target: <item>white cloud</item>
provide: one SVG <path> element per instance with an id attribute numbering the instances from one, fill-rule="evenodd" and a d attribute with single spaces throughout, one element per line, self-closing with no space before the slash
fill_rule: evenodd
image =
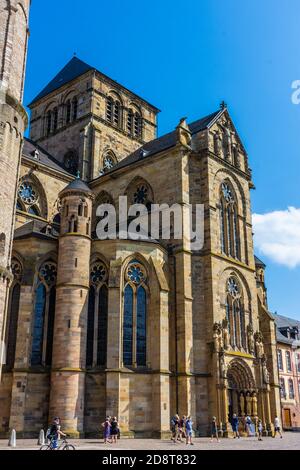
<path id="1" fill-rule="evenodd" d="M 300 208 L 288 207 L 288 210 L 270 212 L 265 214 L 253 214 L 254 241 L 255 247 L 259 252 L 277 263 L 293 268 L 300 266 Z"/>

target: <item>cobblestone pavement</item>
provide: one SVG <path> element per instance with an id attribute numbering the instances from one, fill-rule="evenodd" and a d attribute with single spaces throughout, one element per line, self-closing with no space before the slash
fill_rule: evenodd
<path id="1" fill-rule="evenodd" d="M 218 442 L 211 443 L 209 438 L 198 438 L 194 439 L 194 446 L 186 446 L 185 443 L 174 443 L 169 440 L 139 439 L 121 439 L 115 444 L 104 444 L 102 440 L 93 439 L 71 440 L 70 442 L 75 445 L 77 450 L 157 450 L 163 450 L 167 451 L 180 450 L 232 450 L 236 449 L 239 450 L 300 450 L 300 433 L 285 433 L 282 440 L 278 437 L 274 438 L 266 437 L 260 443 L 255 437 L 236 439 L 222 439 Z M 17 440 L 17 449 L 10 449 L 7 445 L 7 440 L 0 440 L 0 450 L 40 450 L 36 440 Z"/>

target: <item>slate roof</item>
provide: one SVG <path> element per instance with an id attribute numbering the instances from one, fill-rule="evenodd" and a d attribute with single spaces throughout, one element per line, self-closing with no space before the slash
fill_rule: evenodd
<path id="1" fill-rule="evenodd" d="M 288 344 L 298 344 L 298 342 L 300 347 L 300 341 L 298 340 L 290 339 L 281 333 L 280 329 L 282 328 L 286 328 L 288 327 L 292 329 L 295 327 L 297 327 L 300 333 L 300 321 L 274 313 L 273 315 L 274 321 L 275 319 L 276 327 L 277 341 L 280 342 Z"/>
<path id="2" fill-rule="evenodd" d="M 91 193 L 92 191 L 86 183 L 79 178 L 76 178 L 65 187 L 61 192 L 63 192 L 67 190 L 74 190 L 86 192 L 90 192 Z"/>
<path id="3" fill-rule="evenodd" d="M 37 220 L 31 220 L 23 225 L 16 229 L 14 233 L 14 240 L 21 239 L 32 237 L 55 240 L 57 238 L 48 232 L 47 231 L 47 223 Z"/>
<path id="4" fill-rule="evenodd" d="M 23 155 L 31 160 L 45 165 L 53 169 L 63 173 L 69 176 L 75 176 L 65 170 L 62 164 L 61 164 L 51 155 L 44 149 L 39 145 L 33 141 L 27 138 L 24 138 Z M 35 150 L 39 151 L 38 160 L 34 155 Z"/>
<path id="5" fill-rule="evenodd" d="M 32 101 L 29 105 L 30 106 L 40 99 L 58 89 L 67 83 L 84 74 L 89 71 L 94 70 L 94 67 L 90 66 L 76 57 L 73 57 L 63 68 L 42 90 Z"/>
<path id="6" fill-rule="evenodd" d="M 110 170 L 106 171 L 104 175 L 109 174 L 121 168 L 126 167 L 138 161 L 152 156 L 158 153 L 166 150 L 175 146 L 177 141 L 176 130 L 173 131 L 162 136 L 145 144 L 141 147 L 129 155 L 117 164 Z M 206 129 L 213 124 L 218 117 L 225 111 L 223 110 L 219 110 L 211 114 L 188 125 L 192 135 L 197 133 Z"/>
<path id="7" fill-rule="evenodd" d="M 255 259 L 255 264 L 256 266 L 260 266 L 264 268 L 266 267 L 265 263 L 261 260 L 255 255 L 254 257 Z"/>
<path id="8" fill-rule="evenodd" d="M 159 112 L 159 109 L 154 106 L 144 99 L 140 97 L 133 92 L 129 90 L 125 87 L 101 72 L 94 67 L 86 63 L 77 57 L 73 57 L 63 68 L 42 90 L 31 102 L 28 106 L 31 107 L 34 103 L 56 90 L 75 79 L 83 75 L 89 71 L 94 71 L 99 73 L 105 78 L 130 92 L 130 93 L 149 105 L 153 109 Z"/>

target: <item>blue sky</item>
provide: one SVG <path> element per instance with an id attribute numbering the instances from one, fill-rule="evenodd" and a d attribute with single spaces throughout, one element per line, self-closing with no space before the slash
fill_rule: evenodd
<path id="1" fill-rule="evenodd" d="M 300 210 L 287 211 L 289 207 L 300 208 L 299 174 L 300 170 L 300 105 L 291 104 L 292 82 L 300 79 L 299 40 L 300 9 L 298 0 L 267 0 L 246 2 L 238 0 L 154 0 L 142 2 L 138 0 L 50 0 L 33 0 L 31 12 L 31 26 L 25 95 L 25 104 L 30 101 L 76 52 L 78 57 L 99 69 L 160 108 L 162 112 L 159 117 L 159 135 L 172 130 L 183 115 L 191 121 L 216 110 L 223 99 L 228 103 L 230 113 L 248 152 L 256 189 L 252 194 L 252 211 L 263 216 L 257 219 L 259 236 L 256 241 L 258 254 L 267 264 L 267 281 L 270 310 L 300 319 Z"/>

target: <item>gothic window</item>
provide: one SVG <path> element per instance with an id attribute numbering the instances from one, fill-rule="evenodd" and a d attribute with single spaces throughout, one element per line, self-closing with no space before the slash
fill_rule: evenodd
<path id="1" fill-rule="evenodd" d="M 283 370 L 283 365 L 282 350 L 278 349 L 280 350 L 277 350 L 277 352 L 278 366 L 279 370 Z"/>
<path id="2" fill-rule="evenodd" d="M 31 365 L 35 366 L 42 365 L 51 366 L 52 358 L 53 336 L 55 312 L 56 284 L 57 271 L 56 264 L 51 261 L 46 261 L 41 267 L 38 274 L 38 283 L 35 293 L 33 325 L 32 337 L 31 360 Z"/>
<path id="3" fill-rule="evenodd" d="M 36 184 L 29 179 L 27 180 L 22 180 L 18 188 L 18 196 L 16 208 L 31 215 L 41 217 L 45 217 L 45 206 L 44 199 L 40 197 L 39 191 Z"/>
<path id="4" fill-rule="evenodd" d="M 130 367 L 146 367 L 146 342 L 147 338 L 146 334 L 147 322 L 147 294 L 146 287 L 147 275 L 144 267 L 138 260 L 133 260 L 128 266 L 126 271 L 125 278 L 126 284 L 124 290 L 123 313 L 123 365 Z"/>
<path id="5" fill-rule="evenodd" d="M 77 119 L 78 115 L 78 99 L 75 97 L 72 102 L 72 118 L 74 122 Z"/>
<path id="6" fill-rule="evenodd" d="M 113 101 L 111 97 L 108 97 L 106 103 L 106 117 L 107 121 L 112 122 L 113 118 Z"/>
<path id="7" fill-rule="evenodd" d="M 52 114 L 50 110 L 47 112 L 46 119 L 46 132 L 48 136 L 51 132 L 52 128 Z"/>
<path id="8" fill-rule="evenodd" d="M 230 277 L 227 282 L 226 305 L 226 316 L 228 321 L 229 327 L 230 339 L 230 343 L 233 348 L 242 349 L 246 350 L 246 330 L 245 319 L 244 306 L 243 302 L 241 289 L 235 277 Z"/>
<path id="9" fill-rule="evenodd" d="M 106 171 L 108 171 L 113 168 L 116 162 L 116 158 L 113 152 L 112 151 L 108 151 L 104 154 L 103 159 L 102 168 L 100 172 L 100 176 L 101 175 L 105 174 Z"/>
<path id="10" fill-rule="evenodd" d="M 141 136 L 142 125 L 141 124 L 141 117 L 139 113 L 137 111 L 134 115 L 133 122 L 133 126 L 134 136 L 138 138 L 142 137 Z"/>
<path id="11" fill-rule="evenodd" d="M 58 126 L 58 109 L 56 108 L 54 108 L 53 113 L 53 131 L 56 131 Z"/>
<path id="12" fill-rule="evenodd" d="M 220 241 L 221 251 L 228 256 L 240 259 L 240 247 L 239 226 L 237 204 L 231 185 L 227 182 L 223 182 L 221 186 L 220 195 L 219 211 L 220 223 Z"/>
<path id="13" fill-rule="evenodd" d="M 290 399 L 294 399 L 295 397 L 294 390 L 294 386 L 293 379 L 289 379 L 288 382 L 289 393 L 289 397 Z"/>
<path id="14" fill-rule="evenodd" d="M 115 101 L 114 103 L 113 114 L 113 124 L 118 127 L 121 127 L 121 106 L 119 101 Z"/>
<path id="15" fill-rule="evenodd" d="M 9 371 L 14 367 L 15 359 L 16 346 L 17 332 L 19 312 L 20 296 L 22 276 L 22 267 L 19 261 L 15 258 L 13 258 L 11 263 L 13 276 L 14 276 L 13 282 L 10 291 L 8 313 L 7 325 L 6 330 L 6 342 L 7 346 L 6 355 L 6 367 Z"/>
<path id="16" fill-rule="evenodd" d="M 127 130 L 129 134 L 132 134 L 133 130 L 133 114 L 134 114 L 132 109 L 129 109 L 127 116 Z"/>
<path id="17" fill-rule="evenodd" d="M 144 184 L 143 183 L 139 185 L 136 187 L 133 197 L 134 195 L 134 204 L 146 204 L 148 197 L 148 187 Z"/>
<path id="18" fill-rule="evenodd" d="M 285 381 L 283 377 L 280 377 L 279 381 L 280 383 L 280 395 L 282 399 L 286 399 L 286 394 Z"/>
<path id="19" fill-rule="evenodd" d="M 91 367 L 96 366 L 101 367 L 105 367 L 107 362 L 107 339 L 108 317 L 108 287 L 107 283 L 108 277 L 108 272 L 106 266 L 101 260 L 97 260 L 91 267 L 90 274 L 90 286 L 88 308 L 87 339 L 86 352 L 86 366 Z"/>
<path id="20" fill-rule="evenodd" d="M 286 363 L 287 371 L 290 372 L 292 371 L 291 360 L 291 356 L 289 351 L 286 351 Z"/>
<path id="21" fill-rule="evenodd" d="M 78 157 L 75 151 L 70 150 L 70 151 L 67 152 L 64 157 L 64 166 L 68 172 L 74 175 L 76 175 L 76 174 L 78 170 Z"/>
<path id="22" fill-rule="evenodd" d="M 70 123 L 71 119 L 71 103 L 69 99 L 66 104 L 66 122 L 67 124 Z"/>

